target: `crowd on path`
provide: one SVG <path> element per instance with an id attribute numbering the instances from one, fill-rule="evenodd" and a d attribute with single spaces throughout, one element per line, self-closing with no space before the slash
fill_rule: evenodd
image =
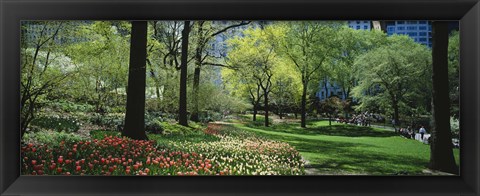
<path id="1" fill-rule="evenodd" d="M 371 123 L 374 122 L 381 120 L 384 120 L 382 119 L 378 119 L 383 117 L 370 113 L 366 112 L 361 114 L 355 115 L 353 115 L 352 118 L 348 119 L 341 117 L 340 117 L 335 120 L 339 123 L 351 124 L 359 126 L 371 126 Z"/>
<path id="2" fill-rule="evenodd" d="M 371 126 L 373 121 L 374 122 L 384 121 L 385 119 L 379 115 L 371 113 L 366 112 L 356 115 L 354 115 L 349 119 L 341 117 L 336 118 L 336 123 L 342 123 L 360 126 Z M 430 136 L 431 136 L 423 125 L 420 125 L 417 132 L 416 130 L 410 126 L 407 126 L 407 128 L 399 128 L 398 133 L 402 136 L 408 139 L 412 139 L 417 140 L 425 144 L 430 144 Z M 452 143 L 455 148 L 459 148 L 459 140 L 453 137 Z M 397 128 L 395 128 L 396 122 L 392 119 L 393 130 L 397 133 Z"/>

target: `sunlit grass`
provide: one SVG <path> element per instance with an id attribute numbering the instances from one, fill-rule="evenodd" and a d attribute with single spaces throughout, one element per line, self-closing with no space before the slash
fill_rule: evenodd
<path id="1" fill-rule="evenodd" d="M 328 121 L 315 121 L 308 123 L 307 128 L 301 128 L 299 123 L 278 124 L 270 127 L 265 127 L 253 125 L 249 123 L 232 125 L 238 128 L 254 132 L 268 138 L 287 142 L 294 146 L 309 163 L 310 167 L 317 169 L 319 174 L 367 174 L 372 175 L 411 174 L 421 174 L 423 170 L 427 168 L 430 156 L 430 146 L 426 145 L 414 140 L 407 139 L 397 135 L 393 132 L 376 128 L 355 126 L 336 123 L 332 122 L 332 126 L 328 126 Z M 457 164 L 459 164 L 459 149 L 453 149 Z"/>

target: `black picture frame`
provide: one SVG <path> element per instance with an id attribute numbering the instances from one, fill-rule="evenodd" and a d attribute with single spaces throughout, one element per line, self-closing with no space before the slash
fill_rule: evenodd
<path id="1" fill-rule="evenodd" d="M 480 141 L 479 134 L 480 34 L 480 5 L 477 0 L 241 0 L 95 0 L 0 0 L 0 26 L 1 32 L 0 63 L 0 195 L 236 195 L 421 195 L 480 195 L 479 185 L 479 145 Z M 461 104 L 461 171 L 460 176 L 309 176 L 293 177 L 271 176 L 227 176 L 171 177 L 161 176 L 155 177 L 145 176 L 141 177 L 43 176 L 20 176 L 20 134 L 19 130 L 20 52 L 20 20 L 66 20 L 76 19 L 89 20 L 199 20 L 349 20 L 397 20 L 401 19 L 446 20 L 460 20 L 461 52 L 460 100 Z"/>

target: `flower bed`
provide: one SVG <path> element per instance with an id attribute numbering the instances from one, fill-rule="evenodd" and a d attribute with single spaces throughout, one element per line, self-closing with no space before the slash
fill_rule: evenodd
<path id="1" fill-rule="evenodd" d="M 158 149 L 155 141 L 130 140 L 131 139 L 108 136 L 103 139 L 67 144 L 62 142 L 59 148 L 50 148 L 46 145 L 37 145 L 29 144 L 22 147 L 22 170 L 23 174 L 39 175 L 186 175 L 184 174 L 192 175 L 203 174 L 212 175 L 225 173 L 212 165 L 210 160 L 196 153 L 185 153 L 178 151 L 169 151 L 166 149 Z"/>
<path id="2" fill-rule="evenodd" d="M 219 138 L 219 140 L 198 142 L 190 141 L 169 141 L 165 143 L 158 143 L 154 140 L 144 141 L 105 135 L 103 139 L 67 143 L 62 141 L 57 147 L 52 147 L 47 144 L 30 144 L 22 146 L 22 173 L 26 175 L 300 175 L 305 173 L 301 157 L 297 151 L 286 143 L 268 140 L 251 136 L 218 126 L 208 127 L 205 132 Z"/>

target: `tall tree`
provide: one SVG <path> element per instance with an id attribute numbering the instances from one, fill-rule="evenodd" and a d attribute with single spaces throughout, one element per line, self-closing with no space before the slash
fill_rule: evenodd
<path id="1" fill-rule="evenodd" d="M 185 20 L 184 25 L 182 32 L 181 62 L 180 75 L 180 87 L 179 108 L 179 124 L 184 126 L 188 126 L 187 107 L 187 75 L 188 53 L 188 45 L 190 29 L 190 21 L 186 21 Z"/>
<path id="2" fill-rule="evenodd" d="M 429 77 L 428 70 L 431 60 L 430 52 L 427 47 L 419 44 L 407 36 L 394 36 L 388 37 L 388 44 L 372 50 L 360 56 L 355 63 L 355 68 L 357 72 L 358 84 L 353 90 L 354 96 L 359 99 L 360 104 L 356 109 L 361 110 L 368 108 L 372 108 L 370 104 L 374 104 L 378 107 L 391 109 L 394 121 L 398 123 L 401 109 L 407 107 L 412 107 L 409 103 L 418 100 L 422 100 L 426 93 L 422 90 L 425 87 Z M 421 107 L 418 103 L 416 106 Z"/>
<path id="3" fill-rule="evenodd" d="M 458 174 L 459 172 L 454 159 L 452 147 L 452 138 L 450 128 L 450 106 L 449 89 L 445 87 L 449 87 L 448 66 L 448 22 L 440 21 L 436 21 L 432 23 L 432 32 L 433 36 L 432 49 L 433 66 L 432 77 L 433 86 L 432 95 L 432 103 L 433 123 L 430 148 L 431 148 L 429 168 L 433 169 Z"/>
<path id="4" fill-rule="evenodd" d="M 330 71 L 332 72 L 330 79 L 332 80 L 341 87 L 342 92 L 346 100 L 350 97 L 351 89 L 355 86 L 356 80 L 354 72 L 354 64 L 357 57 L 367 52 L 375 47 L 381 46 L 387 35 L 377 30 L 370 31 L 360 30 L 355 30 L 344 25 L 338 32 L 339 36 L 338 43 L 338 53 L 332 62 Z M 325 89 L 327 90 L 325 80 Z"/>
<path id="5" fill-rule="evenodd" d="M 208 43 L 212 42 L 216 36 L 219 36 L 223 33 L 227 32 L 232 29 L 242 26 L 250 24 L 250 21 L 242 21 L 238 23 L 231 23 L 224 24 L 224 22 L 218 22 L 214 24 L 213 21 L 196 21 L 194 27 L 196 28 L 195 35 L 196 40 L 195 49 L 195 65 L 193 82 L 192 91 L 193 96 L 191 120 L 197 122 L 199 121 L 199 101 L 200 76 L 203 65 L 207 65 L 220 66 L 225 67 L 225 65 L 217 63 L 208 59 L 216 58 L 220 58 L 219 56 L 215 56 L 211 54 L 208 50 Z"/>
<path id="6" fill-rule="evenodd" d="M 333 48 L 335 48 L 336 36 L 336 32 L 340 25 L 339 23 L 331 22 L 302 21 L 304 22 L 284 23 L 286 26 L 286 35 L 280 43 L 280 47 L 278 47 L 295 65 L 301 76 L 302 84 L 301 119 L 301 127 L 306 128 L 306 123 L 307 92 L 308 90 L 309 84 L 322 70 L 329 58 L 334 55 Z"/>
<path id="7" fill-rule="evenodd" d="M 125 121 L 125 126 L 122 132 L 122 136 L 129 137 L 133 139 L 144 140 L 148 139 L 145 132 L 145 96 L 146 74 L 146 69 L 147 23 L 146 21 L 133 21 L 132 24 L 131 36 L 130 57 L 129 74 L 128 78 L 127 99 Z"/>
<path id="8" fill-rule="evenodd" d="M 265 120 L 265 126 L 269 126 L 269 95 L 272 89 L 272 77 L 274 74 L 274 65 L 277 65 L 277 56 L 274 51 L 274 47 L 269 40 L 269 36 L 276 33 L 274 28 L 270 28 L 262 29 L 258 28 L 254 29 L 248 29 L 243 31 L 244 37 L 236 37 L 228 42 L 232 48 L 228 55 L 229 62 L 237 69 L 236 73 L 246 78 L 243 80 L 249 83 L 249 93 L 252 98 L 252 102 L 255 112 L 257 108 L 255 96 L 259 98 L 259 92 L 261 89 L 264 102 Z M 256 86 L 256 94 L 254 94 Z M 267 30 L 270 33 L 266 33 Z"/>

